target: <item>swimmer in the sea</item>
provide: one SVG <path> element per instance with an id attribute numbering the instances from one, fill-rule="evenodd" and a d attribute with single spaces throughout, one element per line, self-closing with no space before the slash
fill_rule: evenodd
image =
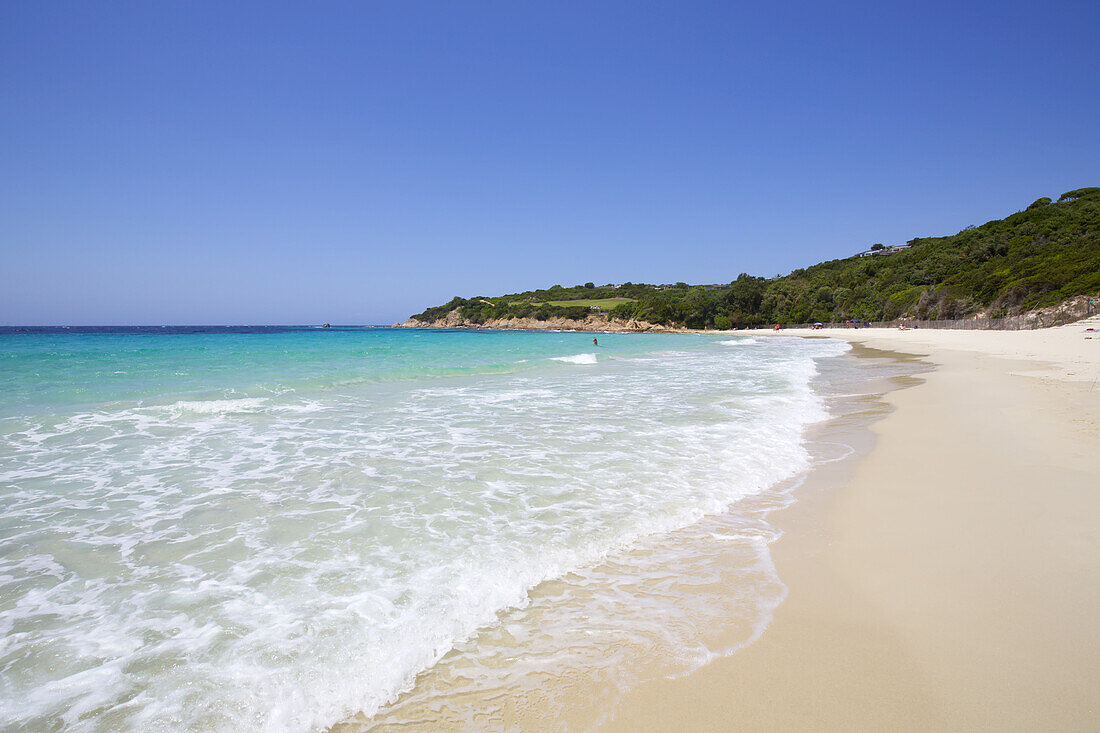
<path id="1" fill-rule="evenodd" d="M 597 338 L 594 337 L 593 340 L 593 344 L 597 346 L 598 346 L 598 342 Z"/>

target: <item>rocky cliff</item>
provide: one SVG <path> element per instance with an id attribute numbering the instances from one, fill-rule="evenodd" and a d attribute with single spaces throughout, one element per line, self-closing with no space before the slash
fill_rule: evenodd
<path id="1" fill-rule="evenodd" d="M 684 330 L 636 320 L 622 320 L 609 318 L 603 314 L 593 314 L 584 319 L 552 318 L 541 320 L 533 318 L 516 318 L 494 319 L 481 323 L 475 323 L 462 317 L 457 309 L 447 312 L 446 317 L 432 321 L 421 321 L 411 317 L 403 323 L 396 323 L 393 327 L 410 328 L 466 328 L 532 330 L 562 330 L 628 332 L 675 332 Z"/>

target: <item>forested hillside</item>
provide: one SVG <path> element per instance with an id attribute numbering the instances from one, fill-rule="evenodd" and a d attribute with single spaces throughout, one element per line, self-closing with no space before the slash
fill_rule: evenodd
<path id="1" fill-rule="evenodd" d="M 417 321 L 432 322 L 457 309 L 464 320 L 477 324 L 500 318 L 583 318 L 600 311 L 614 318 L 693 328 L 727 328 L 764 324 L 859 319 L 881 321 L 904 317 L 935 319 L 963 318 L 982 311 L 992 316 L 1009 315 L 1061 302 L 1073 296 L 1100 292 L 1100 188 L 1086 188 L 1065 193 L 1055 202 L 1044 196 L 1020 212 L 949 236 L 918 238 L 894 247 L 877 246 L 862 255 L 825 262 L 772 279 L 742 274 L 727 284 L 691 286 L 684 283 L 662 286 L 626 283 L 621 285 L 560 287 L 495 297 L 458 298 L 414 316 Z"/>

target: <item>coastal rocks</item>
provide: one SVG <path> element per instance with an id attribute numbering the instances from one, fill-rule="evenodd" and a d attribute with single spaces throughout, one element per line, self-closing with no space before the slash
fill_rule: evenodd
<path id="1" fill-rule="evenodd" d="M 436 329 L 463 328 L 519 330 L 565 330 L 588 331 L 633 332 L 676 332 L 682 330 L 632 319 L 624 321 L 610 318 L 601 314 L 593 314 L 584 319 L 552 318 L 544 320 L 533 318 L 518 318 L 494 319 L 481 323 L 476 323 L 462 317 L 456 309 L 447 313 L 443 318 L 428 322 L 410 318 L 402 323 L 396 323 L 393 327 L 406 328 L 429 328 Z"/>
<path id="2" fill-rule="evenodd" d="M 892 321 L 880 322 L 874 325 L 894 327 L 901 322 L 925 328 L 947 328 L 985 330 L 1028 330 L 1068 324 L 1100 313 L 1100 296 L 1079 295 L 1056 305 L 1020 313 L 1010 310 L 1004 316 L 1005 308 L 989 308 L 967 317 L 930 320 L 921 319 L 917 313 L 909 312 Z M 627 320 L 609 318 L 606 314 L 594 312 L 582 319 L 554 318 L 543 320 L 529 317 L 521 318 L 494 319 L 479 323 L 464 318 L 457 307 L 435 321 L 423 321 L 413 318 L 392 325 L 396 328 L 536 330 L 627 332 L 669 332 L 676 333 L 699 332 L 695 329 L 666 326 L 633 319 Z"/>
<path id="3" fill-rule="evenodd" d="M 1096 314 L 1100 313 L 1100 296 L 1078 295 L 1059 304 L 1023 312 L 1001 316 L 995 315 L 996 309 L 990 309 L 977 313 L 974 317 L 960 320 L 959 323 L 965 323 L 967 328 L 1009 330 L 1025 330 L 1038 329 L 1069 324 Z"/>
<path id="4" fill-rule="evenodd" d="M 1082 295 L 1075 297 L 1055 306 L 1040 309 L 1026 313 L 1021 316 L 1027 328 L 1042 328 L 1071 323 L 1091 315 L 1100 311 L 1100 298 Z"/>

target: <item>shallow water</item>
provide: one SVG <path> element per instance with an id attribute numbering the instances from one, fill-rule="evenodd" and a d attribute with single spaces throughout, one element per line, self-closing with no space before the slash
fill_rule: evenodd
<path id="1" fill-rule="evenodd" d="M 784 592 L 766 556 L 771 531 L 760 512 L 786 500 L 773 489 L 810 465 L 802 431 L 826 414 L 822 397 L 811 388 L 817 360 L 844 353 L 841 343 L 800 339 L 606 334 L 556 333 L 282 329 L 218 330 L 184 333 L 164 331 L 0 333 L 0 725 L 74 730 L 167 729 L 312 730 L 363 712 L 380 722 L 409 723 L 416 705 L 446 706 L 462 694 L 516 686 L 519 680 L 597 670 L 628 686 L 636 648 L 660 645 L 689 665 L 752 639 Z M 744 624 L 729 629 L 705 620 L 722 609 L 684 607 L 675 619 L 667 614 L 685 583 L 743 587 Z M 692 537 L 722 542 L 741 557 L 732 576 L 683 572 Z M 682 570 L 667 573 L 670 551 Z"/>

